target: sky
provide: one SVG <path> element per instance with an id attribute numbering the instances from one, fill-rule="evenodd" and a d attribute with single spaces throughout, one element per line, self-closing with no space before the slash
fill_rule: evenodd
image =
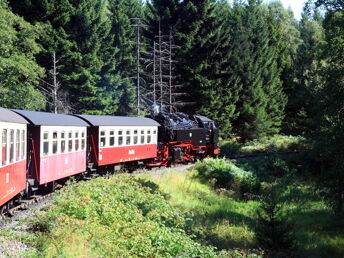
<path id="1" fill-rule="evenodd" d="M 306 0 L 280 0 L 283 4 L 285 8 L 291 7 L 292 11 L 293 10 L 295 18 L 299 20 L 300 20 L 303 7 Z"/>
<path id="2" fill-rule="evenodd" d="M 291 7 L 292 11 L 293 10 L 295 18 L 298 20 L 302 19 L 301 18 L 301 15 L 304 4 L 307 1 L 305 0 L 280 0 L 283 4 L 285 8 L 287 8 Z M 264 0 L 264 2 L 268 2 L 267 3 L 272 1 L 274 0 Z M 233 0 L 229 0 L 229 2 L 233 2 Z"/>

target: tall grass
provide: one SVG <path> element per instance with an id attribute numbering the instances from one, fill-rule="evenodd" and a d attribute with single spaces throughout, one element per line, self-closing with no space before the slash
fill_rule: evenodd
<path id="1" fill-rule="evenodd" d="M 197 233 L 198 238 L 203 242 L 214 245 L 220 249 L 230 250 L 234 248 L 239 248 L 245 250 L 257 247 L 252 228 L 255 222 L 255 211 L 260 203 L 256 201 L 250 201 L 246 202 L 229 198 L 226 193 L 216 192 L 210 186 L 200 182 L 195 176 L 194 171 L 188 174 L 172 171 L 160 177 L 155 177 L 145 176 L 160 186 L 161 190 L 170 196 L 170 203 L 175 207 L 179 209 L 190 216 L 190 224 L 192 231 Z"/>
<path id="2" fill-rule="evenodd" d="M 234 255 L 232 250 L 240 250 L 240 253 L 246 255 L 254 253 L 263 254 L 260 250 L 255 238 L 254 228 L 257 222 L 256 211 L 260 205 L 260 201 L 244 201 L 217 189 L 210 184 L 195 178 L 196 173 L 193 171 L 188 173 L 172 172 L 157 177 L 145 175 L 159 186 L 162 191 L 168 194 L 170 204 L 190 216 L 190 229 L 197 234 L 200 241 L 213 245 L 224 251 L 226 255 Z M 286 184 L 281 194 L 283 199 L 283 209 L 282 213 L 294 230 L 296 243 L 293 255 L 308 257 L 344 257 L 344 217 L 334 217 L 330 209 L 322 199 L 321 195 L 315 191 L 310 180 L 306 178 L 306 180 L 294 174 L 291 168 L 284 174 L 285 163 L 274 160 L 270 166 L 266 166 L 265 169 L 270 169 L 276 164 L 275 170 L 271 174 L 277 173 L 281 184 Z M 264 187 L 268 186 L 270 182 L 264 182 L 264 178 L 269 172 L 261 174 Z M 240 169 L 246 169 L 245 165 Z M 263 163 L 269 162 L 264 159 Z M 256 164 L 260 164 L 255 160 Z"/>

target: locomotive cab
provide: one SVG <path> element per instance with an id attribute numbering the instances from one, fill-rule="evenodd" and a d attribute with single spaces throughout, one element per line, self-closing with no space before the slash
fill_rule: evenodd
<path id="1" fill-rule="evenodd" d="M 160 113 L 152 118 L 161 125 L 159 128 L 159 136 L 158 143 L 159 141 L 158 163 L 162 165 L 168 165 L 172 163 L 179 163 L 198 160 L 207 157 L 218 155 L 218 144 L 217 135 L 218 130 L 214 121 L 206 117 L 198 115 L 187 115 L 183 113 Z"/>

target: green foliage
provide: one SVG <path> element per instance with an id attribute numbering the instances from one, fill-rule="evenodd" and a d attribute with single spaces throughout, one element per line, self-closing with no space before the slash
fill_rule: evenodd
<path id="1" fill-rule="evenodd" d="M 231 27 L 233 28 L 233 42 L 232 46 L 236 48 L 236 52 L 231 63 L 235 64 L 234 72 L 240 80 L 241 87 L 240 98 L 237 106 L 239 115 L 235 121 L 237 134 L 241 136 L 244 141 L 279 132 L 278 131 L 284 116 L 283 111 L 286 101 L 286 97 L 283 92 L 280 77 L 281 69 L 277 62 L 277 53 L 279 50 L 271 38 L 271 33 L 267 23 L 269 20 L 269 14 L 260 1 L 250 1 L 246 7 L 238 4 L 234 6 L 233 15 L 230 20 Z"/>
<path id="2" fill-rule="evenodd" d="M 204 184 L 198 179 L 194 177 L 194 170 L 187 173 L 172 170 L 166 171 L 157 177 L 152 171 L 151 175 L 143 175 L 144 178 L 148 178 L 158 184 L 161 190 L 170 196 L 169 202 L 175 207 L 179 209 L 189 217 L 189 223 L 190 229 L 196 236 L 199 241 L 216 246 L 219 250 L 223 250 L 219 254 L 220 257 L 241 257 L 241 255 L 249 257 L 258 257 L 254 254 L 261 255 L 261 250 L 256 250 L 257 247 L 252 229 L 255 222 L 255 212 L 259 204 L 257 201 L 249 201 L 245 202 L 233 199 L 220 189 L 215 190 L 208 184 Z"/>
<path id="3" fill-rule="evenodd" d="M 151 42 L 155 41 L 160 27 L 163 35 L 167 35 L 171 28 L 174 34 L 175 44 L 180 47 L 176 50 L 176 71 L 178 84 L 182 85 L 182 91 L 187 94 L 181 94 L 178 100 L 186 105 L 181 109 L 188 113 L 200 113 L 213 118 L 218 124 L 223 134 L 232 132 L 232 120 L 236 116 L 235 105 L 238 98 L 238 89 L 236 84 L 228 80 L 230 67 L 227 56 L 229 53 L 230 37 L 227 25 L 222 17 L 228 16 L 229 5 L 223 2 L 216 2 L 211 0 L 193 1 L 176 1 L 156 0 L 148 4 L 147 21 L 151 28 L 151 32 L 149 36 Z"/>
<path id="4" fill-rule="evenodd" d="M 10 108 L 33 109 L 40 109 L 44 107 L 45 103 L 45 99 L 36 88 L 39 82 L 38 78 L 42 77 L 44 70 L 36 63 L 35 55 L 40 51 L 40 47 L 37 43 L 40 33 L 41 26 L 33 26 L 26 22 L 21 18 L 13 14 L 7 6 L 6 1 L 1 1 L 0 10 L 0 18 L 1 22 L 0 27 L 0 106 Z"/>
<path id="5" fill-rule="evenodd" d="M 344 10 L 339 1 L 318 1 L 325 2 L 324 6 L 330 8 L 324 20 L 325 36 L 326 43 L 324 47 L 324 55 L 328 64 L 324 71 L 324 76 L 325 84 L 319 91 L 317 95 L 318 99 L 318 118 L 316 122 L 317 128 L 313 135 L 316 142 L 315 147 L 315 157 L 318 162 L 315 168 L 319 189 L 321 189 L 325 197 L 333 207 L 334 211 L 338 213 L 343 212 L 344 204 L 344 185 L 341 183 L 344 179 L 344 154 L 343 150 L 344 138 L 343 127 L 344 129 L 344 115 L 343 111 L 344 91 L 344 69 L 343 65 L 344 61 Z M 332 10 L 333 6 L 337 6 L 338 9 Z"/>
<path id="6" fill-rule="evenodd" d="M 195 168 L 197 172 L 197 176 L 203 179 L 208 181 L 215 180 L 215 186 L 233 190 L 239 190 L 241 196 L 243 197 L 248 194 L 255 194 L 259 193 L 260 187 L 260 183 L 258 179 L 250 172 L 244 170 L 236 166 L 234 163 L 226 161 L 225 159 L 205 159 L 204 161 L 196 163 Z"/>
<path id="7" fill-rule="evenodd" d="M 291 228 L 286 219 L 281 215 L 282 209 L 282 203 L 280 199 L 280 188 L 276 186 L 272 186 L 265 194 L 263 198 L 260 206 L 258 211 L 258 223 L 255 229 L 257 239 L 261 246 L 267 249 L 278 250 L 287 250 L 292 248 L 294 239 L 292 233 Z"/>
<path id="8" fill-rule="evenodd" d="M 303 13 L 299 26 L 300 36 L 301 42 L 298 46 L 297 55 L 295 59 L 294 67 L 292 72 L 293 76 L 293 82 L 290 82 L 286 90 L 289 98 L 286 110 L 285 131 L 295 134 L 309 134 L 314 128 L 314 123 L 313 119 L 315 115 L 318 98 L 316 97 L 316 93 L 323 83 L 323 79 L 319 75 L 325 66 L 321 58 L 321 49 L 324 43 L 324 30 L 322 26 L 322 22 L 318 19 L 316 15 L 312 16 Z"/>
<path id="9" fill-rule="evenodd" d="M 169 205 L 162 194 L 155 185 L 144 180 L 124 175 L 107 178 L 100 178 L 87 182 L 74 184 L 62 190 L 56 200 L 56 206 L 46 215 L 53 219 L 54 227 L 43 227 L 44 229 L 49 228 L 48 232 L 42 232 L 43 236 L 42 252 L 48 256 L 62 255 L 67 256 L 134 256 L 138 257 L 157 256 L 173 256 L 184 255 L 209 257 L 214 255 L 213 248 L 204 246 L 192 240 L 192 236 L 186 234 L 185 230 L 186 226 L 185 218 L 180 212 Z"/>
<path id="10" fill-rule="evenodd" d="M 305 138 L 300 136 L 295 136 L 275 135 L 273 136 L 263 137 L 258 140 L 255 140 L 244 143 L 241 143 L 235 140 L 225 141 L 220 144 L 220 155 L 224 157 L 229 157 L 238 154 L 243 154 L 266 153 L 284 152 L 293 151 L 299 151 L 310 150 L 312 146 L 311 142 Z"/>

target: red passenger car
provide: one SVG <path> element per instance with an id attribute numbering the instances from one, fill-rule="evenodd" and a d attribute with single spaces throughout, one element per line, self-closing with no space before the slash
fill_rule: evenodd
<path id="1" fill-rule="evenodd" d="M 6 209 L 7 202 L 23 191 L 26 187 L 26 145 L 27 121 L 17 114 L 9 110 L 0 107 L 0 134 L 1 132 L 0 142 L 0 213 Z"/>
<path id="2" fill-rule="evenodd" d="M 91 162 L 100 166 L 129 162 L 142 161 L 152 159 L 157 156 L 157 131 L 159 124 L 154 120 L 147 118 L 108 116 L 82 115 L 77 116 L 88 122 L 91 126 L 89 129 L 91 152 L 90 156 Z"/>
<path id="3" fill-rule="evenodd" d="M 32 154 L 29 175 L 29 181 L 31 185 L 40 185 L 49 183 L 70 176 L 86 171 L 86 156 L 87 136 L 86 136 L 88 124 L 84 121 L 74 116 L 41 112 L 13 110 L 29 121 L 28 131 L 30 139 L 28 145 Z"/>

